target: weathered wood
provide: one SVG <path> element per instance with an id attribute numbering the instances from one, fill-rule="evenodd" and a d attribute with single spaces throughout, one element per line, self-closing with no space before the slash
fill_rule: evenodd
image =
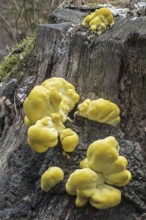
<path id="1" fill-rule="evenodd" d="M 16 104 L 17 114 L 11 121 L 9 128 L 4 136 L 0 141 L 0 201 L 0 219 L 25 219 L 64 220 L 80 219 L 118 220 L 116 219 L 127 220 L 142 219 L 146 210 L 146 172 L 145 159 L 143 153 L 146 153 L 145 125 L 146 123 L 146 24 L 146 18 L 140 18 L 136 20 L 132 20 L 117 18 L 114 26 L 98 37 L 94 35 L 84 28 L 79 23 L 72 27 L 73 17 L 68 18 L 69 12 L 68 10 L 68 16 L 64 16 L 61 23 L 40 25 L 38 29 L 36 44 L 31 59 L 35 60 L 35 73 L 31 83 L 26 83 L 30 80 L 27 76 L 18 84 L 14 94 Z M 40 154 L 35 153 L 28 147 L 27 140 L 27 130 L 23 123 L 22 103 L 17 98 L 22 89 L 24 98 L 33 86 L 40 83 L 45 79 L 54 76 L 63 77 L 74 85 L 81 97 L 81 101 L 87 98 L 96 99 L 102 97 L 115 102 L 120 106 L 121 112 L 121 124 L 116 128 L 106 125 L 100 124 L 78 117 L 72 123 L 68 122 L 67 126 L 73 128 L 78 134 L 80 138 L 80 143 L 77 150 L 70 155 L 70 159 L 62 155 L 60 144 L 55 148 L 50 150 L 46 153 Z M 97 139 L 106 137 L 113 134 L 117 139 L 121 147 L 121 154 L 125 156 L 129 162 L 129 168 L 133 175 L 133 179 L 130 184 L 122 188 L 123 197 L 121 204 L 114 208 L 100 211 L 91 207 L 89 204 L 81 208 L 77 208 L 74 204 L 74 197 L 66 194 L 64 186 L 66 179 L 71 172 L 79 167 L 79 162 L 85 155 L 88 145 Z M 65 172 L 65 180 L 48 193 L 42 192 L 40 188 L 40 176 L 47 167 L 52 165 L 61 166 Z M 63 12 L 59 11 L 53 15 L 58 23 Z M 81 22 L 82 16 L 81 12 L 76 12 L 77 20 Z M 29 67 L 25 71 L 29 71 Z"/>

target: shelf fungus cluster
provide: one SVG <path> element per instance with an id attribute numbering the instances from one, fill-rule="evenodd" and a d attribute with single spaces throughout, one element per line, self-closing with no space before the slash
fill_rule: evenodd
<path id="1" fill-rule="evenodd" d="M 102 98 L 95 100 L 86 99 L 83 103 L 79 104 L 78 109 L 79 113 L 81 116 L 97 122 L 109 124 L 115 126 L 120 122 L 120 110 L 117 105 L 112 102 L 109 101 Z"/>
<path id="2" fill-rule="evenodd" d="M 48 150 L 48 149 L 57 145 L 59 137 L 61 133 L 61 142 L 63 143 L 63 147 L 67 152 L 71 152 L 77 147 L 78 143 L 78 138 L 77 134 L 70 129 L 69 131 L 65 129 L 64 122 L 66 122 L 69 112 L 73 109 L 75 105 L 79 100 L 79 96 L 75 90 L 74 86 L 62 78 L 57 77 L 53 77 L 45 81 L 40 85 L 34 87 L 26 99 L 24 103 L 25 123 L 28 127 L 28 142 L 31 148 L 37 152 L 42 153 Z"/>
<path id="3" fill-rule="evenodd" d="M 82 25 L 91 29 L 95 34 L 99 35 L 108 28 L 113 26 L 114 24 L 114 18 L 112 12 L 111 13 L 110 9 L 106 8 L 101 8 L 96 11 L 90 14 L 85 17 L 82 23 Z"/>
<path id="4" fill-rule="evenodd" d="M 36 123 L 36 121 L 42 119 L 43 117 L 50 116 L 50 118 L 53 113 L 56 113 L 60 115 L 62 123 L 63 122 L 65 122 L 70 111 L 74 108 L 75 104 L 79 101 L 79 96 L 75 90 L 74 86 L 70 83 L 65 80 L 65 79 L 57 77 L 53 77 L 51 78 L 46 80 L 40 85 L 34 87 L 27 98 L 26 99 L 24 103 L 25 122 L 26 126 L 30 126 Z"/>
<path id="5" fill-rule="evenodd" d="M 31 148 L 38 153 L 42 153 L 46 151 L 50 148 L 54 147 L 58 144 L 58 140 L 60 137 L 60 142 L 64 151 L 68 153 L 73 152 L 79 144 L 79 137 L 72 129 L 66 128 L 64 124 L 68 118 L 69 113 L 79 101 L 79 95 L 75 90 L 74 86 L 62 78 L 54 77 L 45 81 L 40 85 L 34 87 L 24 102 L 25 123 L 28 128 L 28 142 Z M 75 204 L 80 207 L 84 205 L 88 202 L 94 207 L 98 209 L 104 209 L 116 206 L 121 202 L 121 191 L 113 186 L 121 187 L 127 185 L 132 177 L 131 173 L 126 168 L 128 163 L 125 157 L 119 155 L 120 146 L 117 141 L 112 135 L 104 139 L 98 140 L 90 144 L 87 150 L 87 156 L 84 160 L 80 162 L 80 168 L 73 172 L 69 177 L 66 184 L 66 191 L 71 195 L 75 195 L 77 196 Z M 78 105 L 78 111 L 79 115 L 86 118 L 100 123 L 104 123 L 115 126 L 120 122 L 120 111 L 117 105 L 107 100 L 101 98 L 97 100 L 93 100 L 87 99 Z M 64 179 L 64 171 L 59 167 L 50 167 L 41 175 L 41 189 L 46 192 L 47 192 L 58 183 Z M 89 25 L 88 18 L 83 21 Z M 103 19 L 101 15 L 101 21 Z"/>
<path id="6" fill-rule="evenodd" d="M 119 150 L 120 148 L 115 138 L 111 136 L 107 137 L 107 138 L 95 141 L 88 147 L 87 152 L 87 156 L 80 164 L 81 169 L 74 171 L 70 176 L 66 184 L 66 191 L 71 195 L 75 195 L 77 196 L 75 204 L 80 207 L 84 205 L 88 202 L 94 207 L 98 209 L 104 209 L 108 208 L 113 207 L 119 204 L 121 200 L 121 191 L 113 186 L 124 186 L 129 183 L 132 177 L 131 173 L 126 169 L 127 163 L 128 165 L 126 158 L 122 156 L 119 156 Z"/>

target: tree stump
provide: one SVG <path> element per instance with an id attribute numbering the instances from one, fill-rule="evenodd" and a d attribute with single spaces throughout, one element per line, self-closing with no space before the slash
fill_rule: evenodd
<path id="1" fill-rule="evenodd" d="M 146 213 L 146 167 L 145 163 L 146 147 L 146 18 L 142 17 L 135 20 L 115 18 L 115 25 L 97 37 L 79 24 L 87 13 L 66 9 L 60 9 L 59 11 L 55 11 L 49 19 L 50 24 L 45 24 L 38 27 L 36 43 L 31 55 L 29 62 L 25 64 L 24 74 L 22 78 L 14 85 L 14 79 L 7 83 L 1 94 L 12 101 L 12 105 L 7 105 L 3 102 L 1 118 L 0 161 L 0 219 L 3 220 L 9 219 L 14 220 L 28 219 L 57 220 L 87 219 L 110 220 L 128 220 L 145 219 Z M 87 98 L 95 99 L 104 98 L 114 102 L 121 108 L 121 124 L 117 127 L 98 123 L 79 117 L 73 118 L 73 114 L 76 110 L 76 107 L 70 115 L 74 122 L 67 122 L 67 127 L 71 128 L 78 133 L 80 140 L 79 146 L 74 152 L 70 154 L 70 159 L 63 155 L 60 143 L 56 147 L 41 154 L 33 152 L 28 145 L 27 140 L 27 129 L 23 121 L 24 115 L 22 106 L 24 99 L 32 88 L 46 79 L 57 76 L 64 78 L 75 86 L 76 90 L 80 95 L 80 102 Z M 127 158 L 129 163 L 128 168 L 132 173 L 133 177 L 131 182 L 126 186 L 121 188 L 122 192 L 122 201 L 117 207 L 104 210 L 98 210 L 92 207 L 88 204 L 80 208 L 76 207 L 74 203 L 76 197 L 68 195 L 65 191 L 65 184 L 68 177 L 73 171 L 79 168 L 80 161 L 84 158 L 89 144 L 96 140 L 107 137 L 112 134 L 118 141 L 121 147 L 120 154 Z M 65 173 L 65 179 L 48 193 L 44 193 L 40 187 L 40 178 L 43 172 L 50 166 L 56 165 L 62 168 Z M 30 66 L 31 61 L 33 61 L 33 65 Z M 13 84 L 14 87 L 10 93 Z"/>

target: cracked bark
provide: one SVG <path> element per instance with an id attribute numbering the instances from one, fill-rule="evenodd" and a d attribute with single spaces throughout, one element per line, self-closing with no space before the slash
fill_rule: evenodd
<path id="1" fill-rule="evenodd" d="M 0 141 L 0 219 L 34 219 L 53 220 L 91 219 L 114 220 L 118 219 L 125 220 L 144 219 L 146 208 L 146 170 L 144 154 L 146 154 L 146 140 L 145 136 L 146 112 L 146 18 L 140 18 L 134 21 L 130 20 L 117 18 L 114 26 L 98 37 L 85 30 L 81 25 L 71 26 L 74 21 L 74 12 L 66 11 L 61 9 L 53 14 L 53 19 L 57 22 L 62 23 L 39 25 L 36 44 L 30 59 L 36 60 L 33 72 L 29 67 L 25 71 L 31 71 L 33 76 L 31 83 L 27 83 L 30 78 L 26 75 L 17 86 L 11 95 L 12 100 L 16 99 L 17 109 L 17 116 L 13 117 L 6 133 Z M 56 76 L 63 77 L 74 85 L 81 98 L 80 102 L 86 98 L 97 99 L 101 97 L 108 99 L 117 103 L 121 110 L 121 124 L 116 128 L 106 125 L 100 124 L 78 117 L 71 123 L 67 122 L 67 126 L 73 128 L 78 134 L 80 138 L 80 143 L 77 150 L 71 154 L 70 160 L 63 156 L 60 144 L 55 148 L 43 154 L 37 154 L 30 149 L 27 142 L 27 130 L 23 122 L 23 114 L 22 105 L 17 98 L 21 88 L 24 89 L 26 96 L 34 85 L 38 84 L 47 78 Z M 133 176 L 132 182 L 122 189 L 122 202 L 117 207 L 101 211 L 94 209 L 88 204 L 81 208 L 77 208 L 74 204 L 75 198 L 66 194 L 64 186 L 69 174 L 74 170 L 78 168 L 80 160 L 84 158 L 88 145 L 92 142 L 100 138 L 104 138 L 110 135 L 115 136 L 121 147 L 120 154 L 125 156 L 128 160 L 129 164 L 129 168 Z M 52 165 L 59 166 L 65 171 L 65 180 L 48 193 L 42 192 L 40 188 L 40 176 L 47 167 Z M 84 16 L 85 12 L 75 12 L 77 24 Z"/>

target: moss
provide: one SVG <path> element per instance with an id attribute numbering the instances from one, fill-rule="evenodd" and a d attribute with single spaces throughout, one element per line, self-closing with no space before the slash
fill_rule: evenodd
<path id="1" fill-rule="evenodd" d="M 26 57 L 28 57 L 28 56 L 32 50 L 34 46 L 35 40 L 35 34 L 33 34 L 33 35 L 24 39 L 23 41 L 16 45 L 4 59 L 1 65 L 0 66 L 0 81 L 2 81 L 6 80 L 12 76 L 15 76 L 19 71 L 17 73 L 18 68 L 24 64 Z"/>

